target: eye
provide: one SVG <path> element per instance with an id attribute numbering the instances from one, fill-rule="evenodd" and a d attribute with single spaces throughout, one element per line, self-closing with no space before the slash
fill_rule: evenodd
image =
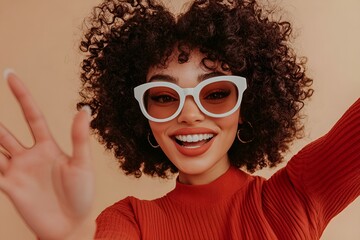
<path id="1" fill-rule="evenodd" d="M 226 89 L 216 89 L 218 90 L 213 90 L 204 97 L 204 99 L 209 100 L 218 100 L 228 97 L 230 95 L 231 91 Z"/>
<path id="2" fill-rule="evenodd" d="M 151 94 L 150 99 L 153 101 L 157 103 L 168 103 L 173 102 L 178 100 L 178 99 L 170 95 L 166 94 L 158 94 L 156 95 L 152 95 Z"/>

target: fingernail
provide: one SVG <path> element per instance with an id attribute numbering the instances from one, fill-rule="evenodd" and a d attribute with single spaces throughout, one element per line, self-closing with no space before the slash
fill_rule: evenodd
<path id="1" fill-rule="evenodd" d="M 81 110 L 87 112 L 90 117 L 92 113 L 92 112 L 90 107 L 87 105 L 83 105 L 85 106 L 82 106 Z"/>
<path id="2" fill-rule="evenodd" d="M 9 75 L 13 73 L 14 75 L 15 71 L 13 69 L 9 68 L 8 68 L 4 70 L 3 73 L 3 77 L 6 81 L 7 80 Z"/>

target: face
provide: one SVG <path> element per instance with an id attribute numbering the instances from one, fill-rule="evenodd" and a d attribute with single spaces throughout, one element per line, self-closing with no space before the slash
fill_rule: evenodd
<path id="1" fill-rule="evenodd" d="M 238 109 L 229 116 L 218 118 L 207 116 L 199 109 L 192 96 L 186 96 L 182 110 L 176 117 L 168 121 L 160 122 L 149 121 L 153 134 L 160 147 L 170 160 L 179 169 L 179 178 L 180 182 L 188 184 L 205 184 L 214 180 L 225 172 L 230 166 L 229 159 L 227 153 L 235 138 L 237 129 L 240 119 Z M 171 82 L 183 88 L 193 88 L 206 79 L 215 75 L 229 75 L 232 73 L 223 71 L 220 67 L 215 71 L 206 69 L 202 64 L 202 60 L 205 56 L 198 51 L 192 51 L 188 62 L 180 64 L 177 59 L 178 55 L 176 51 L 169 59 L 167 68 L 155 67 L 150 68 L 147 77 L 148 82 L 162 81 Z"/>

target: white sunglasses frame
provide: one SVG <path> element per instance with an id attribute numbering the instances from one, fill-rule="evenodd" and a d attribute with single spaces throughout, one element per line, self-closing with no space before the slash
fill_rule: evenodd
<path id="1" fill-rule="evenodd" d="M 209 78 L 201 82 L 193 88 L 183 88 L 173 83 L 160 81 L 158 82 L 151 82 L 142 84 L 134 88 L 134 95 L 139 104 L 141 110 L 143 114 L 147 119 L 151 121 L 160 123 L 169 121 L 173 119 L 179 115 L 182 110 L 187 96 L 192 96 L 198 108 L 205 114 L 210 117 L 219 118 L 226 117 L 230 115 L 236 111 L 240 106 L 243 94 L 247 87 L 246 78 L 238 76 L 230 75 L 226 75 L 222 76 L 218 76 Z M 227 81 L 232 82 L 237 87 L 238 93 L 238 99 L 235 107 L 231 110 L 225 113 L 219 114 L 215 114 L 208 111 L 202 106 L 199 97 L 199 95 L 203 87 L 209 84 L 217 82 L 224 81 L 224 76 Z M 177 110 L 174 114 L 169 117 L 162 119 L 155 118 L 149 115 L 146 110 L 143 98 L 145 92 L 152 87 L 168 87 L 174 90 L 178 93 L 180 100 L 179 106 Z"/>

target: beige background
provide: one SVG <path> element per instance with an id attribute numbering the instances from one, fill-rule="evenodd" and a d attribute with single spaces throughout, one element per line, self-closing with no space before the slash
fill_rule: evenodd
<path id="1" fill-rule="evenodd" d="M 98 1 L 94 0 L 34 0 L 30 1 L 20 0 L 0 0 L 0 72 L 9 67 L 15 69 L 29 87 L 46 116 L 55 137 L 66 151 L 71 152 L 70 138 L 69 134 L 77 96 L 80 57 L 77 48 L 80 36 L 80 27 L 83 19 Z M 299 54 L 309 56 L 308 72 L 315 80 L 314 87 L 316 91 L 313 98 L 306 107 L 307 119 L 306 138 L 294 144 L 288 158 L 298 151 L 305 144 L 327 132 L 346 109 L 352 103 L 360 96 L 360 0 L 318 0 L 288 0 L 280 3 L 286 11 L 286 17 L 295 23 L 295 33 L 298 37 L 294 43 Z M 149 199 L 161 196 L 173 187 L 174 181 L 168 181 L 144 178 L 140 180 L 126 177 L 118 170 L 114 160 L 94 139 L 92 142 L 97 181 L 96 188 L 97 192 L 95 216 L 107 206 L 128 195 Z M 0 121 L 10 128 L 26 145 L 31 146 L 32 140 L 19 109 L 5 82 L 0 80 Z M 330 223 L 322 239 L 360 239 L 360 200 L 358 199 Z M 33 235 L 26 227 L 5 195 L 0 194 L 0 239 L 34 239 Z M 170 5 L 175 9 L 179 9 L 183 2 L 173 0 Z M 263 171 L 262 175 L 269 176 L 272 171 Z"/>

